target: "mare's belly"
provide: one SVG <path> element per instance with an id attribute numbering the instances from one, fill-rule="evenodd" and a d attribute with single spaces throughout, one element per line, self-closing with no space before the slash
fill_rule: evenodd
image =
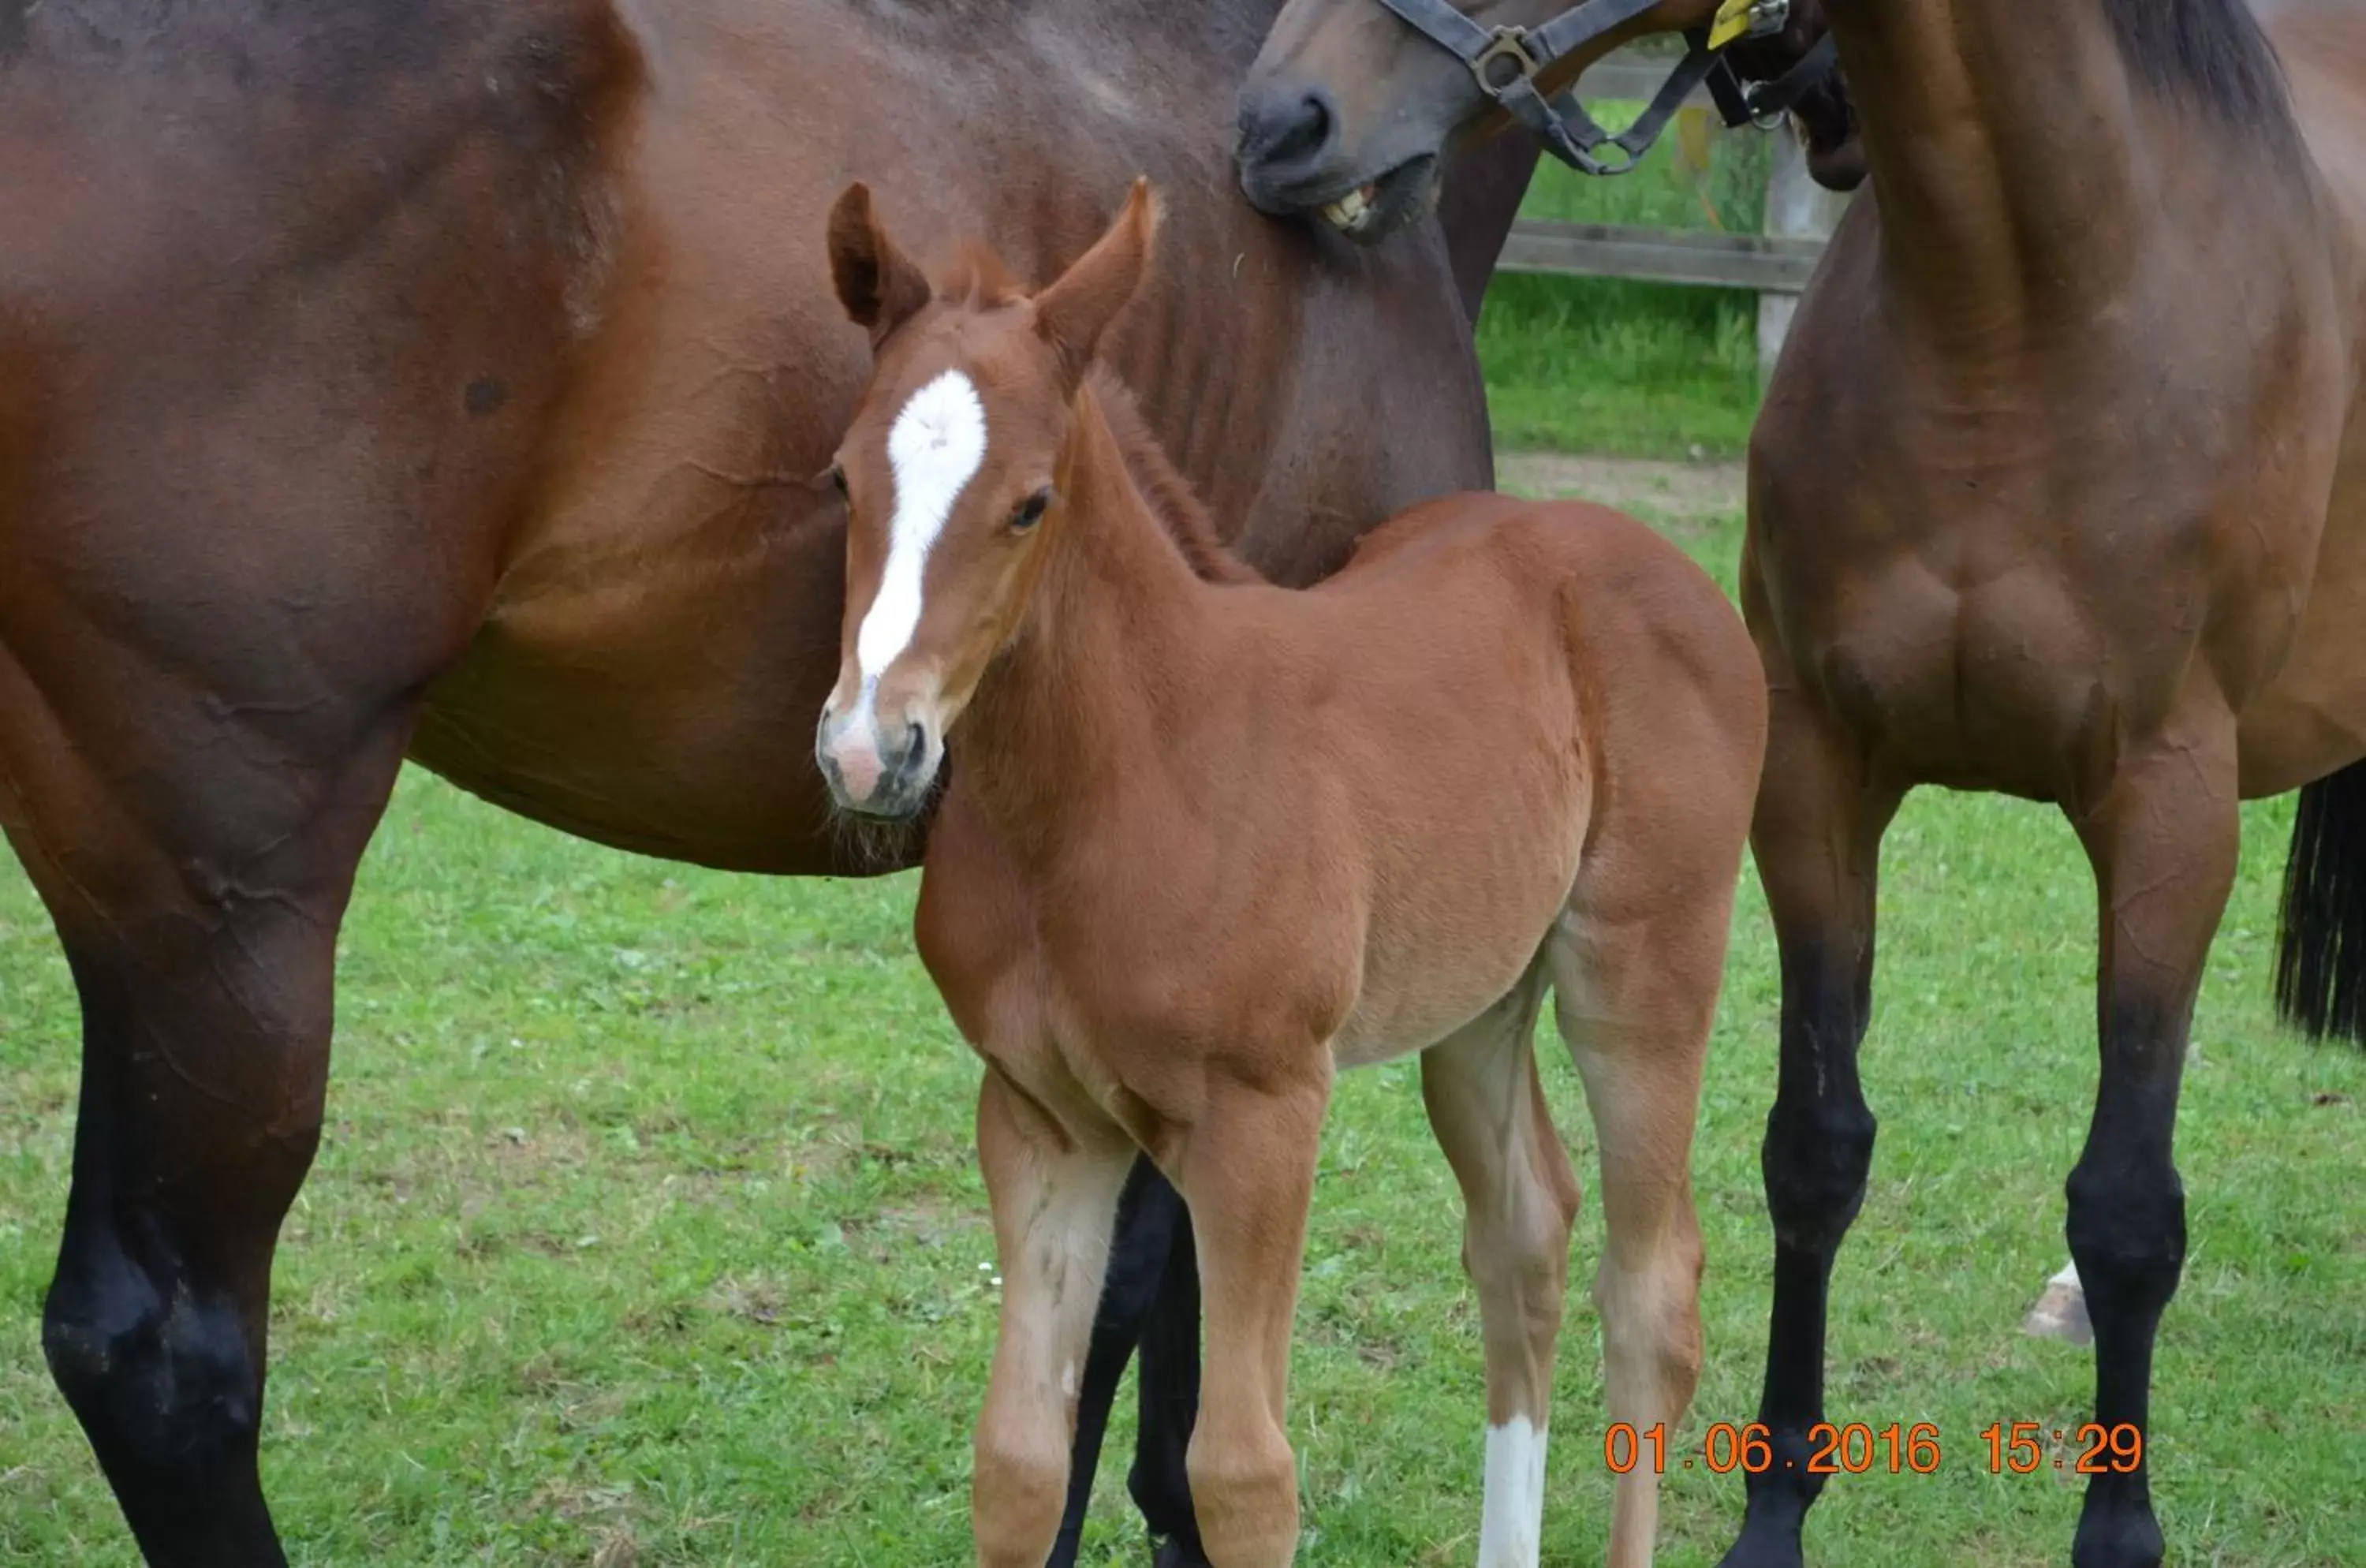
<path id="1" fill-rule="evenodd" d="M 433 685 L 411 750 L 416 760 L 497 804 L 583 837 L 636 851 L 741 871 L 814 873 L 889 870 L 908 862 L 908 850 L 883 854 L 838 828 L 811 751 L 816 721 L 838 667 L 842 589 L 842 524 L 801 487 L 750 487 L 725 478 L 762 457 L 761 445 L 649 473 L 613 475 L 555 506 L 513 562 L 490 616 L 460 663 Z M 698 442 L 713 451 L 733 445 L 727 420 Z"/>
<path id="2" fill-rule="evenodd" d="M 2353 426 L 2349 457 L 2338 480 L 2296 643 L 2276 678 L 2243 712 L 2240 731 L 2242 792 L 2252 798 L 2284 793 L 2366 756 L 2366 421 Z"/>

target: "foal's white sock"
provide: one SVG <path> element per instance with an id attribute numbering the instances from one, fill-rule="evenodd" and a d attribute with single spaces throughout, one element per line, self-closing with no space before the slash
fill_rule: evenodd
<path id="1" fill-rule="evenodd" d="M 1540 1551 L 1540 1530 L 1548 1430 L 1520 1415 L 1503 1426 L 1489 1426 L 1486 1436 L 1486 1463 L 1478 1568 L 1537 1568 Z"/>

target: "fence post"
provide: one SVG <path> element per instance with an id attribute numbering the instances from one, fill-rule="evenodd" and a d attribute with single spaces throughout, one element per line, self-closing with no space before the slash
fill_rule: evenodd
<path id="1" fill-rule="evenodd" d="M 1849 198 L 1815 184 L 1808 171 L 1805 151 L 1793 126 L 1787 121 L 1770 134 L 1772 149 L 1765 202 L 1764 233 L 1773 237 L 1829 239 Z M 1758 310 L 1758 366 L 1762 386 L 1772 375 L 1797 304 L 1797 296 L 1786 293 L 1761 293 Z"/>

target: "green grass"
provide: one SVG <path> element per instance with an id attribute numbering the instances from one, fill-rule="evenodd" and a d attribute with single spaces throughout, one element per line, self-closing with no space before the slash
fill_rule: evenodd
<path id="1" fill-rule="evenodd" d="M 299 1562 L 886 1565 L 966 1563 L 966 1438 L 982 1388 L 996 1305 L 969 1125 L 977 1075 L 908 949 L 911 880 L 842 886 L 724 876 L 615 854 L 524 825 L 419 774 L 407 778 L 365 867 L 346 939 L 331 1125 L 279 1258 L 265 1473 Z M 2088 1405 L 2088 1358 L 2017 1334 L 2020 1314 L 2061 1258 L 2060 1186 L 2084 1130 L 2091 1081 L 2091 886 L 2067 829 L 2040 808 L 1932 792 L 1913 799 L 1890 837 L 1877 1010 L 1865 1066 L 1883 1129 L 1871 1199 L 1839 1263 L 1830 1357 L 1835 1417 L 1942 1426 L 1940 1473 L 1841 1479 L 1810 1526 L 1820 1568 L 1980 1568 L 2063 1562 L 2079 1500 L 2055 1475 L 1989 1476 L 1974 1433 L 1992 1421 L 2073 1422 Z M 2192 1258 L 2161 1338 L 2154 1448 L 2160 1507 L 2181 1562 L 2253 1567 L 2366 1562 L 2366 1061 L 2279 1034 L 2262 999 L 2286 805 L 2249 808 L 2241 886 L 2211 963 L 2181 1126 Z M 1482 1406 L 1475 1305 L 1458 1269 L 1459 1209 L 1406 1062 L 1347 1077 L 1329 1127 L 1299 1331 L 1291 1429 L 1303 1461 L 1308 1563 L 1380 1568 L 1468 1562 L 1477 1525 Z M 13 864 L 0 863 L 0 1562 L 107 1566 L 134 1561 L 102 1481 L 40 1363 L 37 1319 L 65 1194 L 75 1068 L 75 1009 L 44 919 Z M 1777 978 L 1756 884 L 1744 888 L 1699 1131 L 1708 1366 L 1683 1440 L 1754 1408 L 1766 1306 L 1767 1238 L 1755 1155 L 1772 1083 Z M 1608 1519 L 1595 1320 L 1579 1290 L 1564 1343 L 1545 1543 L 1551 1564 L 1599 1562 Z M 1713 1563 L 1739 1517 L 1740 1482 L 1682 1470 L 1669 1477 L 1662 1563 Z M 1138 1562 L 1113 1464 L 1104 1472 L 1092 1560 Z M 1572 1072 L 1549 1044 L 1550 1095 L 1584 1169 L 1593 1146 Z M 1696 542 L 1729 582 L 1732 525 Z M 1590 1275 L 1600 1230 L 1589 1198 L 1576 1269 Z"/>
<path id="2" fill-rule="evenodd" d="M 1733 457 L 1742 453 L 1757 404 L 1756 296 L 1741 291 L 1531 275 L 1502 275 L 1492 285 L 1478 332 L 1497 439 L 1504 446 L 1547 446 L 1631 456 Z M 1763 138 L 1750 132 L 1715 136 L 1706 171 L 1696 171 L 1683 159 L 1673 130 L 1634 175 L 1590 180 L 1549 161 L 1541 166 L 1523 209 L 1526 217 L 1675 229 L 1718 226 L 1737 233 L 1759 231 L 1767 151 Z"/>

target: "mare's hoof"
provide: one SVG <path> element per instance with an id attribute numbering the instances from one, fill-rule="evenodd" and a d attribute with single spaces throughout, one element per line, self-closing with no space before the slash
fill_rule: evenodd
<path id="1" fill-rule="evenodd" d="M 2165 1556 L 2165 1541 L 2158 1524 L 2147 1509 L 2128 1508 L 2082 1515 L 2072 1550 L 2072 1568 L 2161 1568 Z"/>
<path id="2" fill-rule="evenodd" d="M 1176 1537 L 1155 1542 L 1154 1568 L 1212 1568 L 1206 1557 L 1189 1543 Z"/>
<path id="3" fill-rule="evenodd" d="M 1718 1568 L 1803 1568 L 1803 1559 L 1797 1547 L 1766 1546 L 1744 1537 L 1739 1540 L 1719 1562 Z"/>
<path id="4" fill-rule="evenodd" d="M 1739 1539 L 1719 1562 L 1718 1568 L 1805 1568 L 1799 1533 L 1796 1527 L 1789 1529 L 1762 1528 L 1754 1523 L 1747 1524 Z"/>
<path id="5" fill-rule="evenodd" d="M 2022 1331 L 2031 1337 L 2056 1339 L 2080 1348 L 2091 1346 L 2094 1337 L 2083 1291 L 2074 1268 L 2067 1268 L 2050 1280 L 2045 1292 L 2022 1321 Z"/>

